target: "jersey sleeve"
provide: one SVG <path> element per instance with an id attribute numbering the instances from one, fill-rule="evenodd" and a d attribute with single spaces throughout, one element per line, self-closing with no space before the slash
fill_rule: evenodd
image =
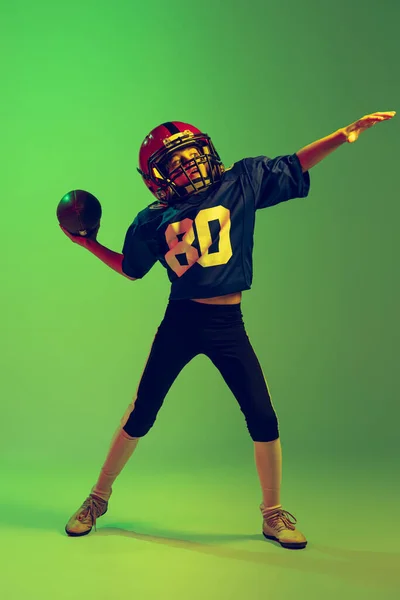
<path id="1" fill-rule="evenodd" d="M 290 199 L 306 197 L 308 195 L 310 187 L 310 178 L 308 170 L 303 173 L 301 164 L 297 154 L 281 156 L 271 159 L 265 156 L 261 156 L 254 158 L 248 158 L 244 160 L 246 168 L 255 197 L 255 208 L 259 209 L 273 206 Z"/>
<path id="2" fill-rule="evenodd" d="M 157 258 L 152 251 L 148 243 L 143 238 L 140 227 L 138 218 L 136 218 L 127 231 L 122 251 L 123 256 L 122 267 L 123 272 L 130 277 L 139 279 L 145 276 L 157 261 Z"/>

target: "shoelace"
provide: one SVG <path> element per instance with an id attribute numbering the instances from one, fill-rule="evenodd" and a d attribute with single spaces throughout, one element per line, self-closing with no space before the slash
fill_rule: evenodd
<path id="1" fill-rule="evenodd" d="M 263 515 L 268 525 L 273 528 L 278 532 L 286 528 L 291 530 L 295 530 L 295 525 L 297 522 L 296 518 L 289 512 L 281 509 L 279 509 L 275 513 L 275 511 L 268 516 Z M 289 518 L 292 517 L 293 521 Z"/>
<path id="2" fill-rule="evenodd" d="M 90 514 L 91 521 L 96 531 L 96 521 L 99 516 L 103 513 L 104 507 L 104 503 L 93 496 L 89 496 L 82 505 L 82 509 L 78 516 L 78 521 L 85 522 L 88 518 Z"/>

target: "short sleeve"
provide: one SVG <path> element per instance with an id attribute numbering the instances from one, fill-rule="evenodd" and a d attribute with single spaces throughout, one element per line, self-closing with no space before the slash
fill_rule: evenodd
<path id="1" fill-rule="evenodd" d="M 289 199 L 307 197 L 310 187 L 310 177 L 308 171 L 303 173 L 301 164 L 297 154 L 289 155 L 281 156 L 271 159 L 265 156 L 244 159 L 245 166 L 254 192 L 256 209 L 264 208 L 276 205 Z"/>
<path id="2" fill-rule="evenodd" d="M 139 279 L 145 276 L 157 261 L 157 258 L 151 250 L 150 246 L 142 237 L 138 219 L 137 217 L 127 231 L 122 251 L 123 256 L 122 267 L 123 272 L 130 277 Z"/>

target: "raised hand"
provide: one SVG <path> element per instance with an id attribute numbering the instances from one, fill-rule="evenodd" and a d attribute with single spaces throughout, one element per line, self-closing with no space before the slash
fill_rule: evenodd
<path id="1" fill-rule="evenodd" d="M 361 133 L 365 130 L 371 127 L 377 123 L 381 121 L 388 120 L 394 117 L 396 113 L 395 111 L 390 111 L 386 112 L 376 112 L 372 114 L 365 116 L 353 123 L 342 129 L 346 135 L 347 142 L 352 143 L 356 141 Z"/>

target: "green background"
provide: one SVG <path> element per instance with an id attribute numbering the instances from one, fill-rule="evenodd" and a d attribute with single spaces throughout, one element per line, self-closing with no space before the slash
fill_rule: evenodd
<path id="1" fill-rule="evenodd" d="M 112 271 L 87 251 L 71 242 L 59 229 L 55 213 L 58 201 L 69 189 L 86 189 L 98 197 L 104 210 L 98 241 L 119 253 L 130 222 L 153 198 L 136 171 L 139 146 L 148 131 L 166 120 L 189 121 L 210 135 L 226 167 L 245 156 L 290 154 L 371 112 L 399 109 L 398 2 L 383 0 L 378 5 L 367 2 L 235 2 L 185 3 L 180 1 L 31 3 L 26 1 L 1 5 L 1 146 L 3 208 L 0 226 L 3 263 L 1 326 L 1 380 L 2 384 L 1 453 L 5 474 L 3 524 L 10 531 L 42 527 L 46 535 L 61 534 L 66 520 L 84 499 L 97 476 L 114 430 L 135 393 L 156 329 L 164 313 L 170 286 L 163 267 L 157 264 L 143 280 L 132 282 Z M 372 542 L 367 529 L 355 536 L 349 511 L 364 510 L 366 521 L 377 506 L 389 507 L 398 501 L 398 395 L 399 332 L 398 227 L 400 212 L 397 187 L 399 156 L 398 116 L 363 133 L 357 143 L 344 145 L 311 170 L 310 196 L 256 213 L 253 290 L 243 293 L 243 311 L 247 330 L 263 368 L 279 419 L 284 459 L 282 501 L 314 544 L 326 542 L 327 526 L 341 548 L 346 547 L 338 523 L 346 522 L 347 547 Z M 211 362 L 202 355 L 187 366 L 173 386 L 155 424 L 123 472 L 115 498 L 131 485 L 125 501 L 127 529 L 131 530 L 140 476 L 144 531 L 169 522 L 164 510 L 195 529 L 208 509 L 222 528 L 224 510 L 232 510 L 231 533 L 248 512 L 255 517 L 253 534 L 259 534 L 259 489 L 253 459 L 253 447 L 238 405 Z M 261 560 L 251 565 L 228 561 L 220 569 L 193 561 L 193 573 L 202 578 L 189 597 L 235 597 L 241 587 L 261 599 L 264 583 L 250 583 L 268 575 L 275 594 L 281 592 L 279 564 L 274 576 Z M 364 595 L 376 585 L 390 585 L 390 576 L 370 580 L 373 569 L 352 568 L 324 589 L 331 568 L 318 574 L 317 582 L 327 598 L 345 585 L 365 586 Z M 147 550 L 141 592 L 148 598 L 172 588 L 170 597 L 188 597 L 188 587 L 166 587 L 173 570 L 160 571 L 159 580 L 146 581 L 153 550 Z M 116 596 L 104 571 L 103 598 Z M 388 534 L 380 540 L 383 551 L 396 541 Z M 192 516 L 181 517 L 190 500 L 197 507 Z M 35 547 L 33 538 L 25 559 L 31 563 Z M 35 597 L 47 596 L 38 578 Z M 226 584 L 239 564 L 236 583 Z M 272 546 L 278 556 L 288 551 Z M 68 597 L 68 576 L 62 592 Z M 75 564 L 73 552 L 65 564 Z"/>

